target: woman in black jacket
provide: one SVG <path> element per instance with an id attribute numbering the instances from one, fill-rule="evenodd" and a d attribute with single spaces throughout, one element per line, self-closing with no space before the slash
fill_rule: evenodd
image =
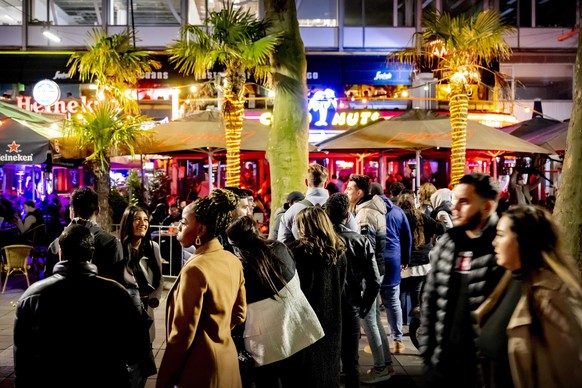
<path id="1" fill-rule="evenodd" d="M 419 305 L 420 301 L 420 292 L 422 284 L 431 268 L 429 257 L 430 250 L 432 249 L 432 237 L 435 235 L 442 235 L 445 231 L 445 226 L 443 222 L 438 222 L 416 207 L 413 194 L 401 194 L 398 198 L 398 206 L 402 208 L 408 220 L 413 238 L 413 242 L 410 262 L 407 267 L 403 262 L 401 286 L 401 292 L 400 296 L 402 305 L 406 307 L 406 300 L 410 295 L 411 303 L 411 311 Z"/>
<path id="2" fill-rule="evenodd" d="M 145 209 L 138 206 L 129 206 L 125 211 L 122 217 L 120 227 L 120 238 L 123 251 L 123 259 L 122 277 L 120 281 L 125 287 L 139 309 L 143 309 L 145 325 L 149 320 L 150 346 L 155 337 L 154 316 L 154 308 L 158 307 L 163 289 L 160 249 L 158 244 L 150 239 L 149 216 Z M 156 369 L 152 357 L 132 370 L 132 388 L 140 388 L 144 387 L 148 377 L 156 373 Z"/>
<path id="3" fill-rule="evenodd" d="M 301 373 L 291 356 L 323 337 L 324 333 L 314 312 L 301 289 L 292 254 L 284 243 L 265 239 L 259 235 L 258 224 L 251 218 L 243 215 L 230 224 L 226 232 L 235 254 L 242 260 L 245 282 L 247 309 L 247 317 L 244 327 L 243 339 L 245 348 L 253 357 L 255 365 L 254 376 L 255 388 L 287 387 L 293 387 L 293 379 Z"/>
<path id="4" fill-rule="evenodd" d="M 316 313 L 325 333 L 325 337 L 301 352 L 302 372 L 301 380 L 294 386 L 303 388 L 312 387 L 323 388 L 339 386 L 341 338 L 341 299 L 346 277 L 346 269 L 345 246 L 340 236 L 334 231 L 332 223 L 323 209 L 319 205 L 307 207 L 299 212 L 295 219 L 298 231 L 298 240 L 291 244 L 291 249 L 295 258 L 302 290 Z"/>

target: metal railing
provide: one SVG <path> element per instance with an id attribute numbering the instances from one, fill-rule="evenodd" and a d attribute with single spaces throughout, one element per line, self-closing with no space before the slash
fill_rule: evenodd
<path id="1" fill-rule="evenodd" d="M 152 241 L 154 241 L 160 246 L 160 250 L 162 262 L 162 275 L 167 278 L 176 278 L 184 262 L 184 254 L 189 255 L 182 247 L 176 238 L 177 232 L 177 227 L 151 224 L 150 227 Z M 120 224 L 112 224 L 112 233 L 119 238 L 119 234 Z"/>

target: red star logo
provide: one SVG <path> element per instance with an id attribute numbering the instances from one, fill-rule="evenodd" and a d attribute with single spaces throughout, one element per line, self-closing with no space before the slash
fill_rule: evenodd
<path id="1" fill-rule="evenodd" d="M 12 143 L 8 145 L 9 149 L 8 152 L 12 153 L 13 152 L 19 152 L 19 150 L 20 144 L 17 144 L 13 139 L 13 141 Z"/>

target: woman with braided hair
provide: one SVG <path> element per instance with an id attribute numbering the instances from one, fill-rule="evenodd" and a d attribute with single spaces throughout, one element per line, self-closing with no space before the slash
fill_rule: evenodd
<path id="1" fill-rule="evenodd" d="M 192 387 L 241 388 L 241 382 L 236 348 L 231 336 L 231 329 L 244 322 L 246 315 L 246 303 L 243 270 L 241 261 L 231 253 L 224 250 L 217 236 L 222 233 L 231 222 L 230 212 L 238 206 L 238 198 L 229 191 L 214 189 L 208 197 L 199 199 L 187 206 L 184 210 L 177 237 L 183 247 L 195 246 L 196 251 L 182 269 L 168 295 L 166 321 L 166 349 L 160 366 L 156 384 L 157 388 Z"/>

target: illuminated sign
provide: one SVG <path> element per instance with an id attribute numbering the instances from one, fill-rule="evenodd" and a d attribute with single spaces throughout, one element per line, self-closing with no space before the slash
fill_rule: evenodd
<path id="1" fill-rule="evenodd" d="M 391 80 L 392 78 L 392 73 L 388 72 L 389 73 L 386 73 L 379 71 L 378 70 L 373 80 L 377 81 L 380 80 Z"/>
<path id="2" fill-rule="evenodd" d="M 332 115 L 337 110 L 338 102 L 334 91 L 328 88 L 324 90 L 316 91 L 312 97 L 308 100 L 308 109 L 311 115 L 316 117 L 317 121 L 313 124 L 317 127 L 327 127 L 329 124 L 327 119 L 328 115 Z"/>
<path id="3" fill-rule="evenodd" d="M 74 99 L 66 101 L 62 100 L 58 100 L 49 106 L 43 105 L 37 102 L 31 102 L 32 98 L 29 96 L 16 96 L 17 107 L 37 113 L 74 114 L 78 112 L 82 107 L 86 107 L 88 109 L 92 109 L 92 108 L 96 102 L 93 100 L 87 100 L 85 96 L 81 97 L 80 101 Z"/>
<path id="4" fill-rule="evenodd" d="M 60 72 L 58 69 L 55 73 L 55 74 L 52 79 L 54 80 L 63 79 L 70 79 L 70 77 L 68 73 L 66 72 Z"/>
<path id="5" fill-rule="evenodd" d="M 32 94 L 36 102 L 43 106 L 48 106 L 52 105 L 59 100 L 60 96 L 60 89 L 57 83 L 51 80 L 46 79 L 41 81 L 40 81 L 34 86 Z"/>
<path id="6" fill-rule="evenodd" d="M 145 72 L 140 74 L 140 79 L 163 80 L 167 80 L 170 74 L 166 71 L 154 71 L 152 72 Z"/>
<path id="7" fill-rule="evenodd" d="M 4 154 L 0 154 L 0 162 L 33 162 L 33 154 L 25 155 L 21 154 L 22 151 L 19 149 L 21 145 L 17 143 L 13 139 L 12 143 L 6 145 L 8 147 L 4 152 Z"/>
<path id="8" fill-rule="evenodd" d="M 341 112 L 335 112 L 331 121 L 331 127 L 343 127 L 347 126 L 350 127 L 367 125 L 382 118 L 379 111 L 343 111 Z M 271 125 L 273 116 L 271 112 L 265 112 L 259 116 L 259 122 L 264 125 Z M 310 113 L 309 118 L 310 124 L 314 120 Z"/>

